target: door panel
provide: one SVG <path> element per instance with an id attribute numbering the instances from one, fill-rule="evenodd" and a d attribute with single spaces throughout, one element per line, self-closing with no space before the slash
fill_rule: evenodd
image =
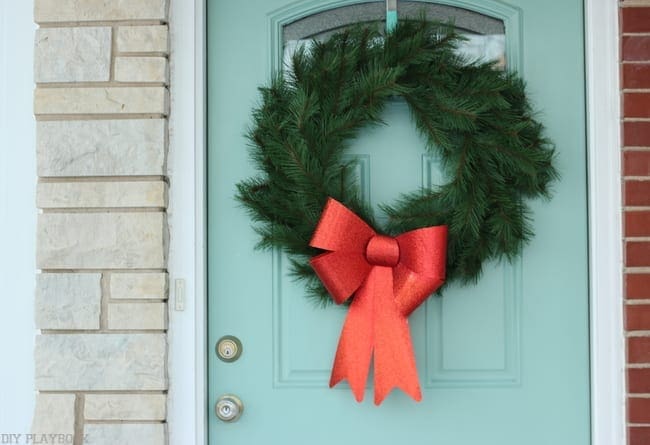
<path id="1" fill-rule="evenodd" d="M 528 83 L 529 94 L 558 149 L 558 165 L 563 178 L 556 186 L 553 201 L 532 203 L 536 237 L 514 264 L 490 264 L 477 286 L 449 288 L 443 297 L 432 297 L 409 318 L 424 401 L 417 403 L 395 390 L 380 407 L 373 406 L 370 377 L 365 402 L 357 404 L 344 383 L 328 390 L 329 374 L 346 308 L 333 305 L 322 309 L 305 297 L 303 289 L 287 273 L 287 260 L 281 253 L 254 251 L 256 237 L 246 213 L 233 199 L 236 182 L 256 174 L 249 161 L 245 134 L 253 107 L 258 103 L 257 86 L 266 83 L 282 59 L 283 25 L 304 21 L 332 7 L 356 3 L 348 0 L 326 1 L 247 0 L 238 2 L 208 1 L 209 237 L 209 360 L 210 444 L 391 444 L 407 440 L 448 445 L 487 444 L 510 445 L 585 445 L 589 443 L 589 399 L 587 245 L 582 17 L 581 0 L 519 1 L 447 0 L 438 3 L 474 9 L 504 22 L 507 65 L 518 70 Z M 388 125 L 364 130 L 353 142 L 348 156 L 354 159 L 363 197 L 373 205 L 394 200 L 400 193 L 444 182 L 436 159 L 424 154 L 422 138 L 417 134 L 405 104 L 396 99 L 387 106 L 383 117 Z M 227 393 L 237 394 L 245 404 L 245 415 L 236 423 L 221 423 L 211 414 L 217 396 Z M 218 337 L 229 334 L 240 337 L 245 353 L 234 363 L 219 362 L 212 349 Z"/>

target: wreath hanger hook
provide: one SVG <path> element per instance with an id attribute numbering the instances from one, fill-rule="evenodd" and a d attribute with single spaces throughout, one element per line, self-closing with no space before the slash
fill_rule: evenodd
<path id="1" fill-rule="evenodd" d="M 387 33 L 391 33 L 395 28 L 397 24 L 398 19 L 397 10 L 397 0 L 386 0 L 386 29 Z"/>

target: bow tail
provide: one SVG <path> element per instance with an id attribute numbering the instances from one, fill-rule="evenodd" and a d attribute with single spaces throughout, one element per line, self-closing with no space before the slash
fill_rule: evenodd
<path id="1" fill-rule="evenodd" d="M 341 333 L 331 373 L 330 387 L 334 386 L 346 378 L 358 403 L 363 400 L 373 349 L 374 333 L 373 318 L 374 304 L 373 300 L 371 280 L 366 280 L 364 284 L 358 289 L 348 311 Z"/>
<path id="2" fill-rule="evenodd" d="M 380 405 L 394 387 L 400 388 L 418 402 L 422 399 L 416 364 L 407 317 L 401 313 L 395 300 L 393 285 L 393 273 L 391 268 L 385 267 L 374 267 L 378 272 L 375 279 L 376 287 L 374 297 L 375 310 L 374 317 L 374 327 L 375 331 L 374 340 L 375 347 L 374 354 L 374 366 L 375 404 Z"/>

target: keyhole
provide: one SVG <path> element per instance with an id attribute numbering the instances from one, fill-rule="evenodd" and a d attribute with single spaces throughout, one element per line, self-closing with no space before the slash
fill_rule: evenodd
<path id="1" fill-rule="evenodd" d="M 217 342 L 216 349 L 217 355 L 222 361 L 231 362 L 235 361 L 241 356 L 242 350 L 242 346 L 240 341 L 236 337 L 230 336 L 224 336 Z"/>

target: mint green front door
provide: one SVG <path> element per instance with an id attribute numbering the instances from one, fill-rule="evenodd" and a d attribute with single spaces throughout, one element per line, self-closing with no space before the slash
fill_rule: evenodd
<path id="1" fill-rule="evenodd" d="M 450 288 L 442 298 L 432 297 L 409 318 L 424 400 L 418 404 L 399 391 L 393 391 L 380 407 L 374 406 L 370 380 L 364 402 L 359 405 L 344 384 L 328 389 L 329 374 L 346 309 L 339 307 L 318 308 L 305 298 L 303 289 L 286 274 L 287 262 L 281 254 L 254 251 L 256 236 L 247 215 L 234 199 L 236 182 L 254 175 L 244 137 L 253 107 L 259 102 L 257 87 L 267 82 L 273 70 L 282 65 L 283 53 L 304 39 L 356 21 L 369 21 L 385 8 L 383 2 L 357 2 L 350 0 L 208 0 L 208 131 L 209 351 L 209 439 L 211 445 L 367 445 L 423 444 L 448 445 L 586 445 L 590 443 L 588 281 L 582 0 L 445 0 L 437 2 L 397 2 L 405 14 L 423 7 L 440 19 L 451 13 L 458 29 L 474 35 L 465 51 L 501 58 L 527 81 L 529 94 L 557 147 L 561 176 L 550 202 L 532 202 L 536 236 L 515 264 L 491 264 L 477 286 Z M 386 127 L 366 129 L 349 148 L 366 198 L 373 206 L 394 200 L 399 194 L 445 181 L 438 173 L 437 160 L 424 155 L 423 142 L 414 128 L 405 105 L 395 100 L 385 110 Z M 236 394 L 245 406 L 243 416 L 233 424 L 216 419 L 213 409 L 219 395 Z M 235 335 L 243 344 L 243 356 L 234 362 L 219 361 L 213 349 L 218 339 L 225 335 Z"/>

